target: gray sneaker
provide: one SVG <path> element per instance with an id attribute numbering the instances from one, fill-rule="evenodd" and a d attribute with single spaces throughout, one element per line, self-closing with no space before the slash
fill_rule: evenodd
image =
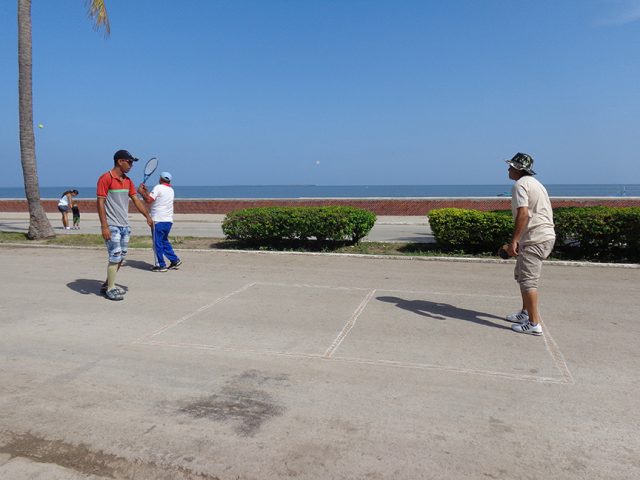
<path id="1" fill-rule="evenodd" d="M 542 335 L 542 329 L 540 324 L 533 325 L 527 321 L 526 323 L 522 324 L 517 323 L 512 325 L 511 328 L 514 331 L 520 333 L 535 335 L 537 336 Z"/>
<path id="2" fill-rule="evenodd" d="M 527 312 L 523 310 L 510 314 L 505 317 L 507 321 L 508 321 L 521 324 L 527 323 L 529 321 L 529 317 Z"/>
<path id="3" fill-rule="evenodd" d="M 108 287 L 107 283 L 106 282 L 101 285 L 100 293 L 103 295 L 105 295 L 107 291 Z M 117 290 L 119 294 L 124 296 L 127 292 L 126 290 L 121 288 L 115 285 L 114 290 Z"/>
<path id="4" fill-rule="evenodd" d="M 118 289 L 114 288 L 105 292 L 105 297 L 113 301 L 119 301 L 123 300 L 123 296 Z"/>

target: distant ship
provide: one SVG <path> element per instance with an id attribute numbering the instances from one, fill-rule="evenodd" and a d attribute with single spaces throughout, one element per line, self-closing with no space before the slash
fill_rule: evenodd
<path id="1" fill-rule="evenodd" d="M 629 194 L 626 186 L 622 186 L 621 190 L 620 190 L 616 193 L 611 194 L 608 196 L 616 197 L 629 196 Z"/>

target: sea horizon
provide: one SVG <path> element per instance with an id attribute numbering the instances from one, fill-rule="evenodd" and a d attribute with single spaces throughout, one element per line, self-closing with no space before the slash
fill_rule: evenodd
<path id="1" fill-rule="evenodd" d="M 489 198 L 510 196 L 512 184 L 441 185 L 306 185 L 252 185 L 192 186 L 178 185 L 174 186 L 176 198 L 193 199 L 264 198 L 268 199 L 273 198 L 425 198 L 458 197 L 464 198 L 481 197 Z M 550 196 L 557 197 L 640 197 L 640 184 L 545 184 Z M 80 192 L 78 198 L 95 198 L 95 186 L 62 186 L 40 187 L 41 199 L 55 199 L 60 197 L 65 190 L 76 189 Z M 25 199 L 24 187 L 0 187 L 0 199 Z"/>

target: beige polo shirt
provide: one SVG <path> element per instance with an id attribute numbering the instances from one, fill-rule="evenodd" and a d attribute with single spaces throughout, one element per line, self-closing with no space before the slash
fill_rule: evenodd
<path id="1" fill-rule="evenodd" d="M 520 239 L 520 244 L 525 245 L 538 244 L 555 238 L 553 218 L 553 212 L 548 194 L 544 186 L 536 179 L 533 176 L 527 175 L 516 181 L 512 188 L 512 211 L 513 217 L 515 220 L 518 207 L 528 207 L 529 217 L 529 221 L 527 226 Z"/>

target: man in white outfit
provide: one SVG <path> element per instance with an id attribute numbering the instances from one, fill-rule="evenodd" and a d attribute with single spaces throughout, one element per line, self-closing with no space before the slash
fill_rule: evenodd
<path id="1" fill-rule="evenodd" d="M 549 197 L 545 188 L 534 176 L 532 156 L 518 152 L 514 157 L 506 161 L 509 165 L 509 178 L 515 181 L 512 191 L 512 212 L 515 224 L 511 241 L 508 245 L 507 252 L 510 256 L 517 258 L 514 276 L 520 287 L 522 302 L 522 310 L 505 317 L 515 323 L 510 327 L 516 332 L 535 335 L 542 335 L 538 305 L 538 286 L 543 260 L 549 256 L 555 243 L 555 234 L 552 209 Z"/>
<path id="2" fill-rule="evenodd" d="M 168 172 L 162 172 L 160 175 L 160 182 L 149 192 L 147 188 L 144 184 L 140 184 L 138 191 L 147 203 L 151 205 L 150 211 L 151 217 L 154 223 L 153 232 L 153 240 L 156 259 L 156 265 L 150 269 L 154 272 L 165 272 L 169 269 L 177 269 L 182 263 L 174 251 L 168 237 L 173 223 L 174 192 L 171 185 L 172 175 Z M 165 256 L 170 262 L 168 268 L 165 261 Z"/>

